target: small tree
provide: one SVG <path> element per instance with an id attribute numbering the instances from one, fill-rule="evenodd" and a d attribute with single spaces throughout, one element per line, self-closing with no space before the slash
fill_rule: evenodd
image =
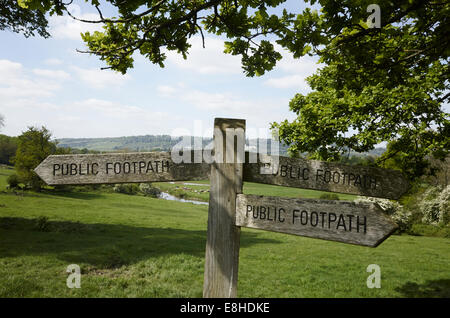
<path id="1" fill-rule="evenodd" d="M 1 129 L 4 125 L 4 117 L 1 113 L 0 116 L 0 131 Z"/>
<path id="2" fill-rule="evenodd" d="M 10 164 L 10 162 L 11 158 L 15 155 L 17 148 L 17 137 L 12 137 L 0 134 L 0 164 Z"/>
<path id="3" fill-rule="evenodd" d="M 34 190 L 39 191 L 43 185 L 43 181 L 38 177 L 34 170 L 47 156 L 56 152 L 56 142 L 50 141 L 51 137 L 51 133 L 44 127 L 40 129 L 33 127 L 29 127 L 27 131 L 22 133 L 18 138 L 18 145 L 15 157 L 13 159 L 18 176 L 26 185 Z"/>

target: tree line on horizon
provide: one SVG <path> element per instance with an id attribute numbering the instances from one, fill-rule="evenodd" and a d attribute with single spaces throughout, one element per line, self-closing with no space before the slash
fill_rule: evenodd
<path id="1" fill-rule="evenodd" d="M 171 151 L 173 146 L 183 140 L 183 137 L 173 138 L 168 135 L 152 135 L 132 137 L 67 139 L 59 140 L 52 139 L 52 133 L 44 126 L 40 128 L 34 127 L 30 127 L 20 135 L 15 137 L 0 134 L 0 164 L 10 165 L 13 164 L 16 170 L 17 174 L 14 184 L 16 185 L 21 182 L 26 184 L 31 188 L 38 191 L 44 184 L 34 172 L 34 170 L 47 156 L 55 154 L 83 154 L 109 152 L 150 151 Z M 343 156 L 337 161 L 345 164 L 354 165 L 360 165 L 377 166 L 376 158 L 383 155 L 384 148 L 376 148 L 374 152 L 364 154 L 348 152 L 347 156 Z M 434 160 L 432 167 L 427 174 L 429 176 L 434 176 L 440 172 L 446 175 L 448 168 L 448 161 Z M 111 142 L 114 146 L 109 149 L 101 150 L 92 149 L 90 142 L 97 143 L 100 141 Z M 392 158 L 389 164 L 389 168 L 401 170 L 401 166 L 397 164 L 396 158 Z M 280 149 L 280 155 L 287 154 L 288 145 Z M 204 147 L 212 141 L 212 139 L 202 139 Z M 311 159 L 311 155 L 304 153 L 302 157 Z M 151 144 L 141 148 L 139 143 Z M 441 178 L 447 186 L 447 177 Z M 115 144 L 118 140 L 123 142 L 119 145 Z M 73 146 L 82 146 L 83 148 L 71 147 Z M 191 137 L 192 144 L 195 137 Z M 248 138 L 246 144 L 248 145 Z"/>

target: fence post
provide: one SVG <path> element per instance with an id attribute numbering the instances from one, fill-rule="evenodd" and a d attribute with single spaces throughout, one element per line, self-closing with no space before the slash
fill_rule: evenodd
<path id="1" fill-rule="evenodd" d="M 213 298 L 237 297 L 238 266 L 240 242 L 240 227 L 235 226 L 236 200 L 237 193 L 242 193 L 243 178 L 243 163 L 245 159 L 245 120 L 233 119 L 215 118 L 214 125 L 214 155 L 215 161 L 211 165 L 209 206 L 205 266 L 203 297 Z"/>

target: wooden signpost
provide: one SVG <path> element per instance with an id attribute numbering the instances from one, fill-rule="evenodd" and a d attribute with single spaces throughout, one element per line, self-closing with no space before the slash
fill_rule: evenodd
<path id="1" fill-rule="evenodd" d="M 330 200 L 301 199 L 238 194 L 236 208 L 236 225 L 241 226 L 309 237 L 367 246 L 376 247 L 390 235 L 397 227 L 395 223 L 385 216 L 378 205 L 371 203 L 357 203 L 346 201 Z"/>
<path id="2" fill-rule="evenodd" d="M 216 118 L 214 124 L 215 162 L 211 166 L 210 191 L 207 236 L 205 266 L 203 296 L 210 298 L 237 297 L 238 266 L 240 242 L 240 228 L 235 225 L 236 202 L 237 194 L 242 192 L 243 183 L 242 178 L 242 173 L 243 164 L 237 162 L 238 145 L 244 147 L 243 143 L 235 142 L 224 137 L 227 129 L 234 129 L 239 130 L 243 133 L 237 138 L 245 138 L 245 120 L 235 120 Z M 234 154 L 233 163 L 226 163 L 226 152 Z M 219 138 L 222 142 L 217 142 Z"/>
<path id="3" fill-rule="evenodd" d="M 141 153 L 122 153 L 100 154 L 62 155 L 52 155 L 46 158 L 34 171 L 49 185 L 54 185 L 101 184 L 132 183 L 187 180 L 201 180 L 208 179 L 210 171 L 210 166 L 205 163 L 196 164 L 192 163 L 174 163 L 169 152 L 146 152 Z"/>
<path id="4" fill-rule="evenodd" d="M 246 163 L 244 167 L 244 181 L 276 185 L 309 189 L 333 192 L 353 194 L 392 199 L 397 199 L 408 190 L 409 184 L 400 171 L 363 166 L 353 166 L 335 163 L 313 160 L 307 160 L 300 158 L 278 157 L 260 154 L 257 163 Z M 262 168 L 266 168 L 266 173 L 261 173 Z"/>
<path id="5" fill-rule="evenodd" d="M 244 181 L 385 198 L 397 199 L 408 190 L 409 184 L 400 172 L 370 167 L 354 166 L 303 159 L 251 154 L 244 156 L 245 120 L 216 118 L 214 125 L 214 160 L 211 164 L 174 162 L 170 152 L 63 155 L 53 155 L 46 158 L 34 171 L 49 185 L 63 185 L 173 181 L 200 180 L 210 178 L 210 190 L 203 297 L 237 297 L 237 289 L 240 240 L 240 226 L 373 247 L 377 246 L 395 230 L 396 226 L 382 211 L 378 205 L 341 201 L 285 198 L 242 194 Z M 254 163 L 248 157 L 258 158 Z M 231 138 L 224 138 L 231 131 Z M 195 155 L 192 150 L 191 159 Z"/>

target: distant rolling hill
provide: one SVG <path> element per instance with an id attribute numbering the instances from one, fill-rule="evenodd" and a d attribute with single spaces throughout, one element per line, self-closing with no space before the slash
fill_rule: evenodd
<path id="1" fill-rule="evenodd" d="M 188 144 L 193 145 L 201 145 L 204 147 L 212 142 L 212 138 L 186 137 L 174 137 L 167 135 L 147 135 L 143 136 L 128 136 L 120 137 L 98 138 L 66 138 L 58 139 L 58 146 L 61 147 L 76 149 L 85 149 L 105 152 L 120 151 L 136 152 L 153 151 L 170 151 L 173 147 L 181 142 L 184 138 L 189 141 Z M 358 154 L 351 151 L 350 155 L 363 156 L 371 155 L 376 157 L 381 155 L 385 150 L 385 148 L 376 148 L 368 153 Z M 247 147 L 246 148 L 251 151 L 258 151 L 255 147 L 249 145 L 256 145 L 255 139 L 249 140 L 247 139 L 246 143 Z M 280 143 L 279 148 L 280 155 L 286 156 L 288 147 Z M 270 149 L 270 142 L 268 145 L 268 149 Z"/>
<path id="2" fill-rule="evenodd" d="M 79 149 L 84 149 L 100 151 L 119 151 L 123 150 L 134 151 L 167 151 L 179 142 L 180 142 L 181 138 L 174 138 L 168 135 L 148 135 L 144 136 L 115 137 L 107 138 L 68 138 L 58 139 L 58 146 L 63 147 L 67 147 Z"/>
<path id="3" fill-rule="evenodd" d="M 132 136 L 122 137 L 100 138 L 66 138 L 58 139 L 58 146 L 61 147 L 77 149 L 83 149 L 108 152 L 115 151 L 169 151 L 176 145 L 185 140 L 187 145 L 195 149 L 197 148 L 204 147 L 212 142 L 212 138 L 189 137 L 174 137 L 167 135 L 147 135 L 143 136 Z M 254 139 L 246 141 L 247 149 L 253 151 L 258 150 L 254 147 L 248 145 L 254 145 L 257 143 Z M 281 145 L 279 147 L 281 154 L 286 155 L 287 153 L 287 146 Z M 264 143 L 264 138 L 259 141 Z M 270 149 L 270 142 L 268 145 L 268 149 Z M 268 142 L 267 138 L 265 141 Z"/>

